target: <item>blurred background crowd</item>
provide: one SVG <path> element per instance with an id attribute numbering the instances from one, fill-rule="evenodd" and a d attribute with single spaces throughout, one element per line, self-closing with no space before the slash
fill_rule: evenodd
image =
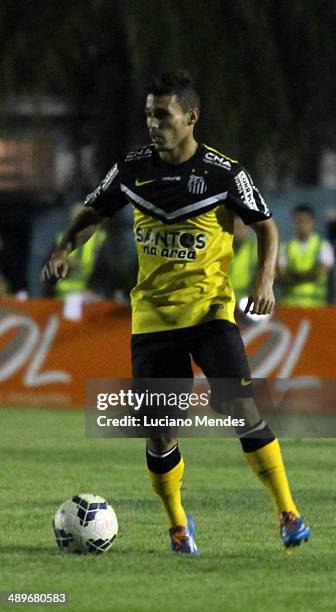
<path id="1" fill-rule="evenodd" d="M 144 87 L 152 75 L 183 66 L 194 74 L 202 97 L 201 118 L 196 137 L 239 161 L 248 168 L 273 210 L 281 235 L 277 291 L 280 302 L 291 305 L 317 306 L 336 303 L 335 261 L 336 239 L 336 139 L 334 102 L 336 98 L 335 3 L 329 0 L 282 0 L 281 4 L 262 0 L 237 0 L 233 3 L 166 0 L 84 0 L 78 5 L 62 0 L 27 0 L 23 3 L 1 0 L 0 11 L 0 296 L 13 295 L 22 298 L 47 295 L 39 280 L 40 269 L 85 196 L 98 183 L 121 154 L 147 143 L 144 109 Z M 126 300 L 137 275 L 132 232 L 132 211 L 128 206 L 105 225 L 88 244 L 72 256 L 71 276 L 51 292 L 62 300 L 66 294 L 89 292 L 93 296 Z M 230 272 L 238 297 L 245 296 L 255 274 L 256 252 L 253 234 L 236 219 L 234 247 L 237 256 Z"/>

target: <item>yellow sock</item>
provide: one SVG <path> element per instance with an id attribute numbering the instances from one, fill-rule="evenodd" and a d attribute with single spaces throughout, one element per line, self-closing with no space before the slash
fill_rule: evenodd
<path id="1" fill-rule="evenodd" d="M 154 489 L 161 499 L 168 516 L 171 528 L 178 525 L 187 525 L 187 520 L 185 512 L 182 505 L 181 496 L 181 488 L 184 469 L 184 460 L 181 458 L 178 464 L 168 472 L 160 474 L 149 471 L 150 478 Z"/>
<path id="2" fill-rule="evenodd" d="M 276 439 L 259 449 L 251 452 L 244 452 L 245 457 L 252 468 L 269 492 L 275 505 L 275 507 L 278 513 L 291 511 L 300 516 L 299 512 L 292 497 L 287 478 L 286 472 L 281 453 L 279 442 Z"/>

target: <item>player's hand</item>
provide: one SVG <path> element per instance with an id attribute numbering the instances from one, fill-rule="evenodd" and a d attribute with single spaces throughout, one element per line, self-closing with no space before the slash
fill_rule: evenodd
<path id="1" fill-rule="evenodd" d="M 246 307 L 244 311 L 246 313 L 250 312 L 250 313 L 259 315 L 272 314 L 275 304 L 275 298 L 273 288 L 273 282 L 269 280 L 257 279 L 250 293 Z"/>
<path id="2" fill-rule="evenodd" d="M 69 267 L 69 263 L 67 254 L 62 251 L 55 251 L 48 261 L 42 269 L 41 274 L 41 281 L 50 284 L 55 284 L 57 281 L 66 277 Z"/>

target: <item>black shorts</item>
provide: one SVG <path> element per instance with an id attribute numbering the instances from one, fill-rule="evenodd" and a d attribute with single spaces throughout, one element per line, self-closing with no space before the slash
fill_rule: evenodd
<path id="1" fill-rule="evenodd" d="M 132 369 L 133 379 L 152 379 L 156 378 L 165 379 L 193 379 L 193 372 L 190 358 L 200 367 L 210 384 L 212 395 L 212 407 L 216 409 L 217 404 L 235 397 L 251 397 L 253 393 L 251 381 L 251 374 L 243 342 L 237 325 L 224 320 L 214 320 L 200 325 L 181 329 L 133 335 L 131 343 L 132 355 Z"/>

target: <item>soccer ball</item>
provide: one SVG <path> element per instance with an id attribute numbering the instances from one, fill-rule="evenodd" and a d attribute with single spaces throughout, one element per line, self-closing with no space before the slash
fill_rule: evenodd
<path id="1" fill-rule="evenodd" d="M 87 553 L 100 554 L 108 550 L 112 545 L 118 533 L 118 523 L 116 515 L 111 505 L 103 498 L 99 496 L 90 494 L 79 494 L 67 500 L 60 506 L 55 515 L 52 525 L 58 547 L 65 552 L 89 554 Z"/>

